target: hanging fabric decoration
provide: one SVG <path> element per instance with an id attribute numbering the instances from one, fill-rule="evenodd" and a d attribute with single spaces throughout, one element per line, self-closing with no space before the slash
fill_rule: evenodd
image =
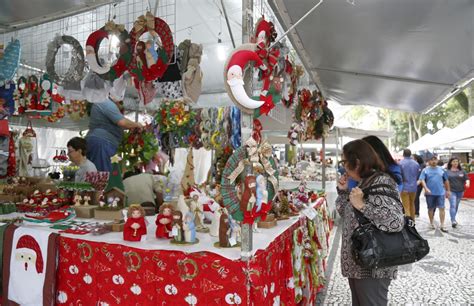
<path id="1" fill-rule="evenodd" d="M 114 23 L 114 21 L 108 21 L 105 26 L 90 34 L 86 42 L 86 58 L 89 65 L 90 69 L 99 75 L 105 80 L 112 81 L 122 76 L 123 73 L 127 70 L 132 58 L 132 48 L 130 42 L 130 38 L 129 34 L 123 25 Z M 116 63 L 112 66 L 106 65 L 101 65 L 98 55 L 98 51 L 102 40 L 109 37 L 109 36 L 118 38 L 119 42 L 119 57 Z"/>
<path id="2" fill-rule="evenodd" d="M 27 93 L 28 89 L 27 80 L 24 76 L 22 76 L 17 80 L 17 84 L 16 89 L 14 93 L 15 107 L 17 113 L 22 115 L 25 111 L 27 107 Z"/>
<path id="3" fill-rule="evenodd" d="M 41 79 L 40 83 L 39 92 L 39 100 L 37 106 L 37 112 L 41 115 L 50 115 L 52 111 L 52 100 L 51 98 L 52 94 L 53 84 L 49 78 L 48 74 L 44 74 Z"/>
<path id="4" fill-rule="evenodd" d="M 188 56 L 187 67 L 185 73 L 183 73 L 182 82 L 185 101 L 188 101 L 196 103 L 201 93 L 202 89 L 202 84 L 203 74 L 200 65 L 202 53 L 202 45 L 192 43 L 189 49 Z"/>
<path id="5" fill-rule="evenodd" d="M 46 56 L 46 71 L 52 81 L 68 89 L 79 90 L 80 88 L 80 82 L 83 78 L 85 63 L 84 56 L 84 52 L 82 47 L 78 40 L 71 36 L 63 35 L 61 36 L 56 36 L 52 41 L 48 43 L 48 48 Z M 59 49 L 64 45 L 70 45 L 72 48 L 70 64 L 66 73 L 62 76 L 58 75 L 55 69 L 56 56 Z"/>
<path id="6" fill-rule="evenodd" d="M 158 17 L 154 17 L 152 13 L 148 12 L 141 16 L 134 22 L 134 26 L 130 33 L 131 43 L 131 47 L 134 49 L 129 70 L 134 79 L 135 86 L 139 92 L 140 97 L 144 104 L 151 102 L 157 90 L 151 84 L 151 82 L 163 76 L 174 54 L 174 45 L 172 33 L 167 23 Z M 147 32 L 154 38 L 146 42 L 140 41 L 140 37 Z M 155 44 L 154 40 L 159 38 L 161 41 L 161 47 L 155 51 Z"/>
<path id="7" fill-rule="evenodd" d="M 256 52 L 257 48 L 257 44 L 244 44 L 233 51 L 230 55 L 225 65 L 224 76 L 224 84 L 226 91 L 233 102 L 244 112 L 248 114 L 253 114 L 254 110 L 265 104 L 265 100 L 254 100 L 247 95 L 244 85 L 243 75 L 246 68 L 252 61 L 255 67 L 265 71 L 266 67 L 261 59 Z"/>
<path id="8" fill-rule="evenodd" d="M 4 83 L 6 81 L 11 80 L 14 76 L 18 68 L 20 62 L 21 48 L 20 41 L 16 39 L 9 43 L 3 53 L 3 57 L 0 60 L 0 83 Z"/>
<path id="9" fill-rule="evenodd" d="M 27 108 L 26 112 L 36 112 L 38 108 L 38 103 L 39 97 L 38 93 L 39 87 L 39 82 L 38 78 L 34 75 L 32 75 L 28 77 L 27 90 Z"/>
<path id="10" fill-rule="evenodd" d="M 228 160 L 222 174 L 221 189 L 224 205 L 235 220 L 251 224 L 261 219 L 265 220 L 267 214 L 271 208 L 273 200 L 278 190 L 278 173 L 276 164 L 272 156 L 272 148 L 270 144 L 265 141 L 259 144 L 255 139 L 251 137 L 246 141 L 245 145 L 236 150 Z M 241 190 L 241 196 L 239 197 L 239 190 Z"/>

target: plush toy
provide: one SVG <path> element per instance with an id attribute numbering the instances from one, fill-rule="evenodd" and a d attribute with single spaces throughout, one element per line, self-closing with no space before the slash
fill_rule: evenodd
<path id="1" fill-rule="evenodd" d="M 169 204 L 164 204 L 160 206 L 160 210 L 159 214 L 158 214 L 155 222 L 157 226 L 156 231 L 156 238 L 161 238 L 168 239 L 172 238 L 172 234 L 173 212 L 172 206 Z"/>
<path id="2" fill-rule="evenodd" d="M 124 241 L 141 241 L 143 236 L 147 234 L 146 224 L 145 219 L 145 212 L 143 208 L 138 204 L 133 204 L 129 206 L 127 216 L 128 217 L 124 226 L 123 237 Z"/>

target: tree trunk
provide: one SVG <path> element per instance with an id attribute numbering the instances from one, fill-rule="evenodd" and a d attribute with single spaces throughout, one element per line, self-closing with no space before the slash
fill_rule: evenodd
<path id="1" fill-rule="evenodd" d="M 408 138 L 409 146 L 412 142 L 413 143 L 412 123 L 410 117 L 410 116 L 408 113 L 406 117 L 405 117 L 408 122 L 408 131 L 409 133 Z"/>
<path id="2" fill-rule="evenodd" d="M 421 136 L 422 115 L 420 114 L 410 113 L 409 115 L 411 119 L 413 122 L 413 127 L 416 133 L 417 139 L 421 138 L 422 134 Z"/>

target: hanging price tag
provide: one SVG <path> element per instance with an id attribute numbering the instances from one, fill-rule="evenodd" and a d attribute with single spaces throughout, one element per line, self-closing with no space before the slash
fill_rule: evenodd
<path id="1" fill-rule="evenodd" d="M 313 220 L 315 219 L 317 215 L 317 211 L 312 207 L 309 207 L 301 211 L 303 212 L 303 213 L 308 219 Z"/>
<path id="2" fill-rule="evenodd" d="M 233 246 L 237 244 L 237 242 L 235 238 L 236 237 L 231 237 L 230 236 L 229 241 L 230 246 Z"/>
<path id="3" fill-rule="evenodd" d="M 177 236 L 178 236 L 178 230 L 175 226 L 174 228 L 173 226 L 171 236 L 174 236 L 172 237 Z"/>

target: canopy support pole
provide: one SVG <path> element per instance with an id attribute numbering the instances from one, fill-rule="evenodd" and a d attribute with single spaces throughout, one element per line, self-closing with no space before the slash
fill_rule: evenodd
<path id="1" fill-rule="evenodd" d="M 285 37 L 286 37 L 288 33 L 292 30 L 307 17 L 321 4 L 322 4 L 323 0 L 320 0 L 317 4 L 304 15 L 285 32 L 269 47 L 269 49 L 273 48 L 277 43 Z"/>
<path id="2" fill-rule="evenodd" d="M 322 137 L 322 152 L 321 157 L 322 161 L 322 187 L 325 191 L 326 187 L 326 160 L 325 147 L 326 149 L 325 142 L 325 137 Z"/>

